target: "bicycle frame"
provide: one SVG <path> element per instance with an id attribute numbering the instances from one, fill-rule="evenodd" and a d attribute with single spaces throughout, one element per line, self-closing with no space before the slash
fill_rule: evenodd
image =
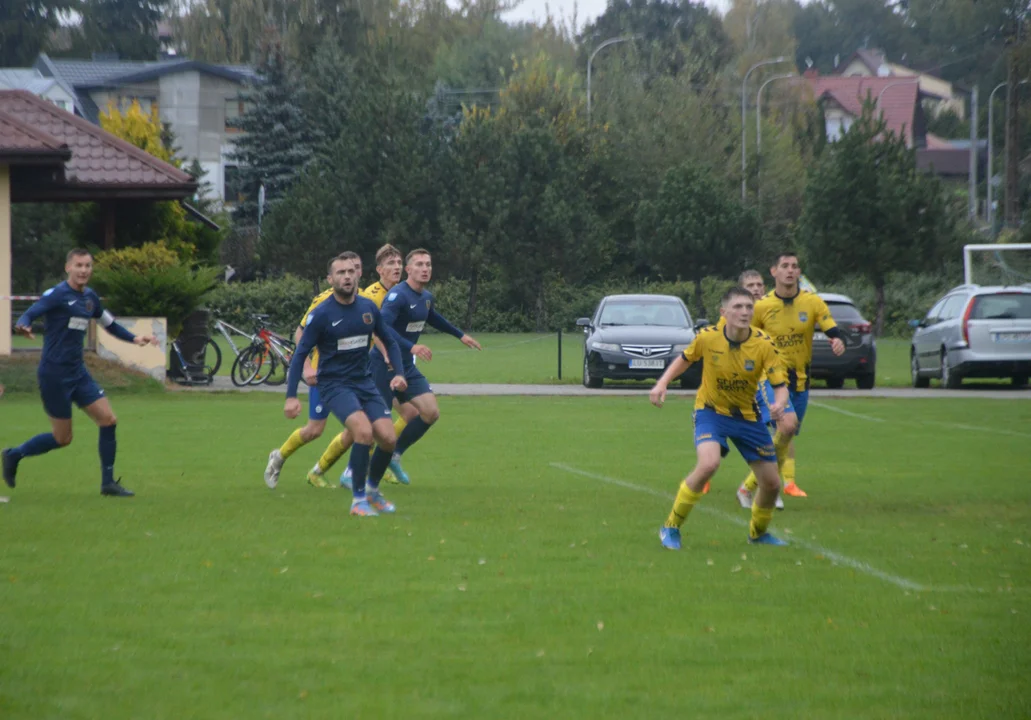
<path id="1" fill-rule="evenodd" d="M 215 329 L 225 338 L 232 348 L 235 355 L 239 356 L 243 348 L 236 345 L 230 332 L 248 339 L 250 345 L 256 341 L 256 336 L 245 332 L 225 322 L 220 319 L 216 319 L 215 324 Z"/>

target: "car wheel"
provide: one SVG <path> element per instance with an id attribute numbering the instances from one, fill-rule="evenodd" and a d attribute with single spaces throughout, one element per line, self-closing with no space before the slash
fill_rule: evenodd
<path id="1" fill-rule="evenodd" d="M 860 375 L 855 378 L 857 389 L 864 390 L 872 390 L 875 386 L 875 373 L 869 373 Z"/>
<path id="2" fill-rule="evenodd" d="M 1017 388 L 1025 387 L 1028 383 L 1028 376 L 1013 376 L 1011 379 L 1012 385 Z"/>
<path id="3" fill-rule="evenodd" d="M 826 379 L 826 385 L 828 389 L 843 389 L 845 380 L 844 378 L 838 377 L 831 377 Z"/>
<path id="4" fill-rule="evenodd" d="M 583 383 L 584 387 L 595 389 L 603 387 L 603 378 L 593 376 L 590 372 L 588 359 L 585 355 L 583 366 Z"/>
<path id="5" fill-rule="evenodd" d="M 915 351 L 911 350 L 911 376 L 912 386 L 915 388 L 928 388 L 930 384 L 930 379 L 920 375 L 917 357 Z"/>
<path id="6" fill-rule="evenodd" d="M 941 354 L 941 382 L 942 386 L 948 389 L 959 389 L 962 385 L 962 375 L 951 366 L 947 350 L 943 348 Z"/>

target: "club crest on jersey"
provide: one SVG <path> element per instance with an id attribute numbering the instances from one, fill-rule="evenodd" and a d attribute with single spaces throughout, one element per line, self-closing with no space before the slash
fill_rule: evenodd
<path id="1" fill-rule="evenodd" d="M 363 321 L 366 325 L 373 325 L 373 315 L 370 313 L 363 313 L 362 317 Z"/>
<path id="2" fill-rule="evenodd" d="M 800 322 L 804 323 L 807 322 L 808 316 L 807 312 L 799 312 L 799 318 Z"/>
<path id="3" fill-rule="evenodd" d="M 749 359 L 744 361 L 744 369 L 748 372 L 752 372 L 755 366 L 753 361 Z"/>
<path id="4" fill-rule="evenodd" d="M 93 303 L 91 299 L 86 299 L 85 304 L 85 308 L 88 313 L 92 313 L 94 309 L 94 307 Z"/>
<path id="5" fill-rule="evenodd" d="M 430 308 L 431 303 L 428 299 L 425 301 L 425 305 L 428 311 Z"/>

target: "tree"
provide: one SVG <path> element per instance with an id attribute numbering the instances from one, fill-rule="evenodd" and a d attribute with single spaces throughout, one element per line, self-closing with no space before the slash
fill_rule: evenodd
<path id="1" fill-rule="evenodd" d="M 60 279 L 66 252 L 74 244 L 64 224 L 69 211 L 69 205 L 57 204 L 20 203 L 12 205 L 11 220 L 11 259 L 13 290 L 17 293 L 40 294 L 47 285 Z"/>
<path id="2" fill-rule="evenodd" d="M 258 188 L 265 186 L 266 212 L 272 212 L 276 202 L 286 194 L 295 179 L 312 158 L 312 134 L 303 111 L 303 92 L 299 78 L 286 60 L 279 42 L 271 41 L 267 48 L 265 59 L 259 69 L 260 81 L 244 95 L 249 108 L 239 120 L 241 134 L 237 136 L 230 157 L 239 164 L 241 181 L 246 193 L 245 198 L 234 208 L 233 219 L 236 224 L 258 225 Z"/>
<path id="3" fill-rule="evenodd" d="M 4 0 L 0 5 L 0 67 L 22 67 L 31 65 L 39 54 L 47 49 L 47 42 L 50 35 L 57 30 L 60 24 L 60 13 L 69 11 L 77 5 L 77 0 Z"/>
<path id="4" fill-rule="evenodd" d="M 637 213 L 637 247 L 642 256 L 660 276 L 667 278 L 682 278 L 692 280 L 695 290 L 695 308 L 698 313 L 705 315 L 701 280 L 710 275 L 731 276 L 755 262 L 758 234 L 754 214 L 734 197 L 729 185 L 719 180 L 706 168 L 693 163 L 684 163 L 669 170 L 664 177 L 656 198 L 642 202 Z"/>
<path id="5" fill-rule="evenodd" d="M 947 203 L 939 179 L 916 169 L 915 150 L 908 149 L 904 138 L 887 129 L 883 120 L 876 116 L 873 102 L 867 102 L 860 117 L 839 140 L 827 146 L 810 173 L 797 237 L 806 251 L 808 266 L 823 279 L 838 280 L 849 274 L 860 276 L 874 287 L 876 298 L 876 333 L 880 334 L 884 324 L 885 289 L 890 273 L 901 271 L 924 271 L 947 259 L 953 250 L 957 235 L 955 219 Z"/>
<path id="6" fill-rule="evenodd" d="M 73 40 L 73 48 L 78 54 L 87 56 L 91 53 L 115 53 L 120 60 L 152 61 L 158 59 L 159 45 L 156 29 L 170 0 L 82 0 L 77 7 L 83 18 L 78 34 Z"/>

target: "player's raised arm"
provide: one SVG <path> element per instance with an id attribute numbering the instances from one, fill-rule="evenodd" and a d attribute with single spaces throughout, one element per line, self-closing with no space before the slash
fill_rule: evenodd
<path id="1" fill-rule="evenodd" d="M 694 363 L 702 358 L 701 335 L 696 335 L 692 342 L 684 352 L 669 365 L 649 394 L 650 403 L 661 408 L 665 400 L 667 390 L 670 383 L 685 372 Z"/>
<path id="2" fill-rule="evenodd" d="M 428 324 L 439 331 L 449 334 L 457 338 L 467 346 L 478 350 L 482 350 L 481 345 L 473 338 L 455 326 L 435 310 L 435 308 L 431 307 L 427 319 Z"/>
<path id="3" fill-rule="evenodd" d="M 117 322 L 112 314 L 103 308 L 98 296 L 95 300 L 95 305 L 93 317 L 109 334 L 121 340 L 141 346 L 148 344 L 157 346 L 159 343 L 158 339 L 153 335 L 141 336 L 136 336 L 126 328 Z"/>

